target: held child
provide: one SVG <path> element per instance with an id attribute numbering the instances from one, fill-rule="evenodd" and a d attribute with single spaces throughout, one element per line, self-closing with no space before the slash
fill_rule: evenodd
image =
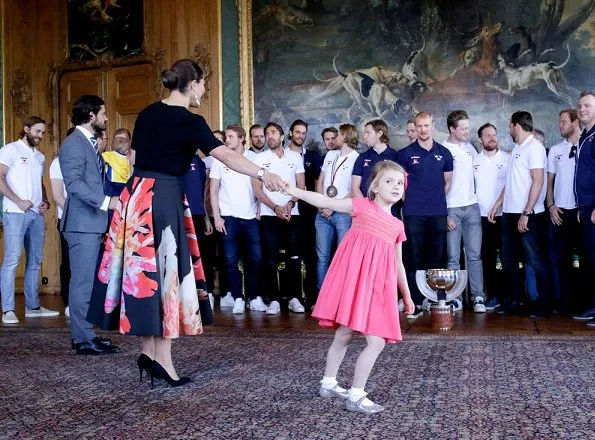
<path id="1" fill-rule="evenodd" d="M 414 309 L 402 260 L 402 243 L 405 239 L 403 223 L 391 215 L 391 206 L 402 198 L 406 185 L 405 170 L 393 161 L 383 161 L 374 166 L 367 198 L 345 199 L 337 200 L 312 192 L 304 191 L 288 185 L 286 189 L 287 193 L 319 208 L 327 208 L 337 212 L 350 213 L 353 218 L 352 226 L 340 244 L 323 283 L 313 314 L 318 319 L 321 326 L 336 329 L 334 340 L 328 352 L 325 372 L 319 392 L 321 397 L 335 397 L 346 399 L 346 410 L 370 414 L 381 412 L 384 408 L 366 398 L 365 385 L 375 361 L 383 349 L 386 342 L 393 343 L 402 339 L 400 330 L 396 285 L 402 294 L 406 313 L 411 313 Z M 336 376 L 345 354 L 349 342 L 354 331 L 365 334 L 367 345 L 357 359 L 351 390 L 342 389 L 337 383 Z"/>

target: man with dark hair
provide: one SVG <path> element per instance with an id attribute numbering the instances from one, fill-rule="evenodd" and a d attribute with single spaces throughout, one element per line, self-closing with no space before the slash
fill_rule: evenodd
<path id="1" fill-rule="evenodd" d="M 119 348 L 111 345 L 111 341 L 98 338 L 93 330 L 93 326 L 86 319 L 94 283 L 102 234 L 107 230 L 108 209 L 115 209 L 118 198 L 106 196 L 103 189 L 104 163 L 99 150 L 96 135 L 106 129 L 107 118 L 103 99 L 94 95 L 83 95 L 74 102 L 71 121 L 77 129 L 63 141 L 59 151 L 59 159 L 67 194 L 60 229 L 68 243 L 71 268 L 71 277 L 69 295 L 70 324 L 74 347 L 77 353 L 95 355 L 117 353 Z"/>
<path id="2" fill-rule="evenodd" d="M 494 223 L 489 222 L 487 217 L 489 212 L 501 193 L 505 185 L 510 155 L 506 152 L 499 149 L 496 127 L 490 123 L 486 123 L 479 128 L 478 135 L 482 150 L 473 160 L 473 171 L 476 194 L 481 216 L 482 229 L 481 256 L 485 283 L 484 288 L 489 297 L 485 304 L 486 310 L 490 311 L 498 308 L 503 300 L 503 288 L 502 277 L 496 267 L 498 253 L 502 247 L 501 210 L 494 215 Z"/>
<path id="3" fill-rule="evenodd" d="M 334 127 L 327 127 L 322 130 L 321 135 L 325 146 L 328 152 L 339 148 L 342 146 L 336 145 L 336 138 L 339 131 Z"/>
<path id="4" fill-rule="evenodd" d="M 264 151 L 268 148 L 266 145 L 265 138 L 264 129 L 260 124 L 255 124 L 250 127 L 249 132 L 251 144 L 250 150 L 255 153 L 258 154 Z"/>
<path id="5" fill-rule="evenodd" d="M 40 306 L 38 294 L 38 284 L 42 260 L 45 235 L 44 215 L 50 205 L 47 200 L 45 188 L 42 182 L 45 158 L 38 148 L 46 129 L 45 120 L 33 115 L 24 121 L 19 140 L 8 144 L 0 149 L 0 192 L 4 196 L 3 211 L 4 235 L 4 259 L 1 272 L 2 322 L 6 324 L 15 324 L 19 322 L 15 312 L 15 277 L 21 254 L 24 246 L 27 260 L 24 277 L 25 310 L 25 318 L 56 316 L 60 313 Z"/>
<path id="6" fill-rule="evenodd" d="M 416 141 L 397 153 L 397 162 L 403 166 L 408 173 L 408 186 L 403 208 L 405 231 L 408 239 L 404 246 L 404 261 L 408 282 L 416 309 L 410 318 L 418 318 L 422 313 L 422 306 L 424 298 L 416 284 L 415 278 L 417 270 L 446 267 L 447 225 L 447 209 L 446 194 L 450 192 L 453 170 L 453 156 L 447 148 L 433 140 L 434 119 L 432 113 L 420 112 L 414 117 L 418 137 Z"/>
<path id="7" fill-rule="evenodd" d="M 315 219 L 318 211 L 315 207 L 302 201 L 298 201 L 300 218 L 300 236 L 301 252 L 306 270 L 304 285 L 304 292 L 308 301 L 311 306 L 317 297 L 317 282 L 316 278 L 317 264 Z M 308 124 L 301 119 L 297 119 L 291 124 L 290 131 L 290 141 L 289 150 L 301 155 L 305 174 L 305 185 L 307 190 L 312 191 L 316 191 L 316 182 L 320 175 L 323 159 L 316 151 L 304 148 L 308 129 Z"/>
<path id="8" fill-rule="evenodd" d="M 406 129 L 406 133 L 410 144 L 416 141 L 417 139 L 417 131 L 416 129 L 414 120 L 408 120 L 407 122 Z"/>
<path id="9" fill-rule="evenodd" d="M 546 206 L 551 220 L 548 224 L 549 252 L 551 267 L 553 290 L 554 309 L 564 312 L 568 311 L 570 304 L 570 274 L 572 270 L 574 249 L 579 247 L 579 233 L 580 227 L 577 220 L 577 211 L 573 185 L 576 165 L 576 151 L 581 132 L 577 112 L 573 109 L 567 109 L 559 112 L 559 131 L 564 140 L 550 148 L 548 159 Z"/>
<path id="10" fill-rule="evenodd" d="M 266 311 L 268 315 L 275 315 L 281 312 L 280 301 L 282 296 L 289 298 L 289 310 L 298 313 L 304 313 L 304 308 L 300 301 L 302 296 L 301 285 L 301 264 L 299 238 L 300 214 L 297 203 L 297 199 L 279 192 L 272 192 L 265 188 L 259 180 L 252 179 L 254 193 L 260 204 L 260 231 L 263 255 L 262 267 L 263 281 L 271 301 Z M 269 122 L 265 128 L 265 133 L 269 150 L 255 156 L 254 163 L 272 172 L 280 175 L 284 180 L 289 182 L 301 189 L 305 189 L 303 158 L 297 153 L 288 148 L 283 147 L 284 137 L 282 128 L 277 123 Z M 279 291 L 277 272 L 280 248 L 285 250 L 285 275 L 280 278 L 286 280 L 281 286 L 283 292 Z"/>
<path id="11" fill-rule="evenodd" d="M 464 110 L 457 110 L 450 113 L 447 118 L 447 127 L 450 135 L 444 145 L 452 153 L 454 166 L 451 188 L 447 195 L 447 206 L 448 210 L 447 225 L 447 243 L 448 269 L 460 269 L 461 247 L 461 239 L 463 244 L 472 302 L 474 313 L 486 313 L 484 289 L 483 270 L 481 255 L 482 231 L 480 210 L 477 200 L 473 172 L 473 162 L 477 154 L 475 148 L 468 142 L 469 132 L 469 116 Z M 455 310 L 462 310 L 462 301 L 455 299 Z"/>
<path id="12" fill-rule="evenodd" d="M 544 200 L 546 195 L 545 172 L 547 161 L 545 147 L 533 136 L 533 126 L 531 113 L 520 111 L 512 115 L 509 125 L 510 135 L 515 144 L 510 161 L 505 188 L 488 214 L 488 218 L 492 223 L 500 208 L 503 207 L 502 222 L 503 233 L 501 258 L 507 284 L 506 291 L 509 295 L 504 305 L 497 313 L 502 315 L 520 311 L 524 296 L 518 260 L 524 260 L 524 267 L 531 266 L 536 275 L 538 297 L 530 292 L 530 317 L 545 315 L 549 288 L 548 281 L 548 272 L 545 262 L 544 240 L 546 224 Z"/>
<path id="13" fill-rule="evenodd" d="M 595 273 L 595 143 L 595 94 L 591 91 L 586 91 L 580 94 L 577 109 L 583 131 L 580 137 L 576 153 L 577 161 L 574 187 L 579 212 L 580 232 L 581 241 L 584 251 L 584 266 L 585 273 L 591 274 Z M 579 320 L 587 320 L 587 327 L 595 329 L 595 290 L 591 284 L 585 298 L 591 304 L 583 313 L 573 316 Z"/>

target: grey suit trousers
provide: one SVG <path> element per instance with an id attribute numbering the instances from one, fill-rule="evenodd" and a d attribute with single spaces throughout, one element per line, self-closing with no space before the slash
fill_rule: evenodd
<path id="1" fill-rule="evenodd" d="M 90 300 L 94 284 L 102 234 L 94 233 L 64 232 L 64 236 L 68 244 L 71 267 L 71 277 L 69 291 L 69 301 L 70 325 L 73 339 L 77 343 L 89 341 L 96 337 L 92 324 L 86 320 Z"/>

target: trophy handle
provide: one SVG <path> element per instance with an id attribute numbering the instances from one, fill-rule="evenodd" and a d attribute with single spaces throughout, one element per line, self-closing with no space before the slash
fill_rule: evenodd
<path id="1" fill-rule="evenodd" d="M 456 283 L 450 291 L 446 292 L 446 301 L 452 301 L 460 296 L 465 288 L 467 283 L 467 270 L 458 270 Z M 422 294 L 429 299 L 435 302 L 438 302 L 438 294 L 428 286 L 426 280 L 426 270 L 416 270 L 416 283 Z"/>

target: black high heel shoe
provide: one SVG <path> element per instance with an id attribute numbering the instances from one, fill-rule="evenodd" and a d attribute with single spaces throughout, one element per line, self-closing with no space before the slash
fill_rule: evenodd
<path id="1" fill-rule="evenodd" d="M 172 387 L 179 387 L 187 384 L 193 381 L 188 377 L 181 377 L 177 380 L 172 379 L 164 368 L 157 362 L 154 359 L 152 362 L 152 367 L 151 386 L 153 389 L 153 378 L 163 379 Z"/>
<path id="2" fill-rule="evenodd" d="M 151 382 L 152 380 L 152 370 L 151 372 L 152 364 L 152 360 L 150 357 L 143 353 L 141 353 L 137 361 L 138 369 L 139 367 L 140 378 L 140 382 L 142 382 L 143 376 L 143 371 L 147 371 L 147 376 L 151 378 Z"/>

